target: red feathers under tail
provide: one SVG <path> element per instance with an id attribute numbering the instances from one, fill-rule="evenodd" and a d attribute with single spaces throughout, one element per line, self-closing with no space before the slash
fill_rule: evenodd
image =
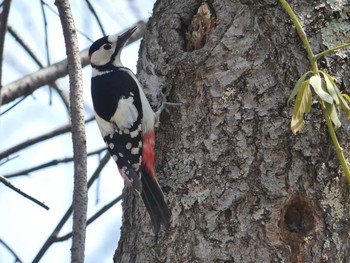
<path id="1" fill-rule="evenodd" d="M 142 156 L 142 170 L 145 170 L 151 177 L 151 178 L 155 180 L 154 161 L 154 156 L 155 136 L 155 131 L 150 131 L 152 132 L 148 132 L 143 135 Z"/>
<path id="2" fill-rule="evenodd" d="M 157 234 L 162 223 L 167 229 L 169 227 L 171 214 L 165 201 L 163 193 L 157 181 L 155 176 L 154 165 L 154 156 L 155 132 L 150 132 L 143 135 L 143 144 L 142 163 L 141 167 L 142 173 L 142 179 L 141 179 L 143 187 L 141 195 L 144 203 L 149 214 L 153 225 L 154 232 Z"/>

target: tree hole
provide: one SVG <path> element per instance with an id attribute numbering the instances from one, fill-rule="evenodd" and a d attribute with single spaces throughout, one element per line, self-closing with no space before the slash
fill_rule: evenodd
<path id="1" fill-rule="evenodd" d="M 208 40 L 211 33 L 213 29 L 216 25 L 216 15 L 213 8 L 204 0 L 199 7 L 196 14 L 193 16 L 191 21 L 186 31 L 186 50 L 189 52 L 202 48 Z"/>
<path id="2" fill-rule="evenodd" d="M 286 203 L 282 210 L 280 222 L 280 226 L 284 232 L 284 236 L 288 237 L 293 236 L 293 238 L 299 237 L 303 240 L 306 236 L 312 235 L 316 228 L 316 221 L 317 216 L 316 211 L 310 200 L 305 197 L 294 197 Z"/>

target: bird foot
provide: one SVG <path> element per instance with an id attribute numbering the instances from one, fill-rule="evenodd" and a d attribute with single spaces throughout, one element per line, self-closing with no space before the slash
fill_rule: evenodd
<path id="1" fill-rule="evenodd" d="M 160 119 L 160 115 L 164 109 L 166 109 L 167 106 L 181 106 L 182 104 L 183 103 L 168 102 L 166 101 L 166 97 L 164 93 L 161 92 L 162 100 L 161 105 L 155 113 L 156 115 L 156 122 L 155 127 L 158 127 L 160 122 L 159 119 Z"/>

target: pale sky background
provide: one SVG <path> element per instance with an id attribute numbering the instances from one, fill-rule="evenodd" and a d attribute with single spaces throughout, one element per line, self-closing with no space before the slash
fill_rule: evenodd
<path id="1" fill-rule="evenodd" d="M 31 262 L 72 202 L 73 175 L 73 163 L 59 165 L 10 180 L 14 185 L 49 206 L 51 210 L 47 211 L 0 184 L 0 238 L 14 250 L 23 262 Z M 12 110 L 0 117 L 0 153 L 14 145 L 62 126 L 68 122 L 68 116 L 65 108 L 54 91 L 50 107 L 48 87 L 39 89 Z M 111 262 L 118 241 L 121 221 L 121 208 L 119 203 L 87 228 L 86 263 L 96 263 Z M 151 15 L 154 1 L 136 0 L 101 0 L 92 2 L 108 35 L 115 34 L 128 28 L 141 19 L 146 19 Z M 21 36 L 43 62 L 46 62 L 44 30 L 40 1 L 13 0 L 10 12 L 9 23 Z M 0 176 L 56 159 L 60 159 L 72 156 L 71 138 L 69 133 L 20 152 L 18 157 L 0 167 Z M 8 34 L 6 38 L 4 54 L 3 83 L 7 84 L 39 69 L 29 56 L 22 50 L 14 39 Z M 117 172 L 117 168 L 114 162 L 110 161 L 102 173 L 99 183 L 99 201 L 96 205 L 96 183 L 90 188 L 88 218 L 121 193 L 124 184 Z M 52 64 L 66 57 L 63 37 L 58 16 L 46 8 L 48 26 L 50 59 Z M 97 24 L 84 1 L 72 1 L 71 2 L 76 28 L 95 40 L 102 36 Z M 41 262 L 70 262 L 71 239 L 65 242 L 56 243 L 47 251 Z M 92 122 L 86 126 L 88 152 L 104 146 L 96 124 Z M 139 46 L 139 41 L 123 49 L 122 62 L 135 72 Z M 90 95 L 90 65 L 83 69 L 84 94 L 87 118 L 93 114 Z M 13 256 L 0 244 L 0 263 L 14 262 Z M 88 178 L 92 175 L 98 164 L 98 156 L 88 158 Z M 92 44 L 79 34 L 79 44 L 82 50 Z M 63 229 L 59 236 L 71 231 L 71 219 Z M 69 90 L 67 78 L 58 81 L 65 90 Z M 56 10 L 54 1 L 44 1 Z M 0 112 L 4 111 L 11 105 L 5 105 Z"/>

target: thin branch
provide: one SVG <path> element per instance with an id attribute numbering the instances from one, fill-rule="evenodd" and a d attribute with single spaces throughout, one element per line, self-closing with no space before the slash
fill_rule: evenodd
<path id="1" fill-rule="evenodd" d="M 53 82 L 59 78 L 66 76 L 68 72 L 67 65 L 67 60 L 65 59 L 50 66 L 39 70 L 22 78 L 4 86 L 3 86 L 1 95 L 0 100 L 0 106 L 6 104 L 15 100 L 19 98 L 30 94 L 42 86 L 47 85 Z M 136 24 L 140 30 L 137 30 L 127 44 L 128 45 L 138 40 L 143 36 L 144 30 L 145 21 L 141 21 Z M 88 49 L 84 49 L 80 54 L 81 63 L 83 67 L 89 64 L 88 55 Z"/>
<path id="2" fill-rule="evenodd" d="M 328 49 L 316 55 L 316 59 L 322 58 L 321 57 L 333 52 L 337 51 L 337 50 L 345 48 L 350 47 L 350 43 L 346 43 L 346 44 L 341 45 L 334 48 Z"/>
<path id="3" fill-rule="evenodd" d="M 19 157 L 17 154 L 16 156 L 10 157 L 5 158 L 4 160 L 0 161 L 0 166 L 1 166 L 12 160 L 13 160 Z"/>
<path id="4" fill-rule="evenodd" d="M 72 204 L 68 209 L 65 214 L 59 222 L 58 224 L 46 241 L 39 251 L 35 258 L 34 257 L 33 263 L 36 263 L 40 261 L 40 260 L 53 243 L 55 243 L 56 240 L 59 233 L 69 218 L 72 213 Z M 88 189 L 90 188 L 93 183 L 99 176 L 101 172 L 110 159 L 110 154 L 107 152 L 101 160 L 99 165 L 96 169 L 94 173 L 89 180 L 87 186 L 88 184 Z"/>
<path id="5" fill-rule="evenodd" d="M 43 0 L 39 0 L 40 2 L 41 9 L 43 18 L 44 27 L 45 41 L 46 59 L 47 65 L 49 65 L 51 64 L 50 60 L 49 47 L 48 38 L 47 21 L 46 14 L 44 6 L 44 4 Z M 49 105 L 52 105 L 52 90 L 49 86 Z"/>
<path id="6" fill-rule="evenodd" d="M 43 63 L 41 62 L 35 54 L 33 50 L 31 49 L 27 43 L 25 43 L 24 39 L 20 37 L 20 36 L 16 31 L 11 25 L 8 25 L 7 29 L 10 34 L 20 45 L 29 55 L 35 62 L 35 63 L 41 67 L 44 67 Z"/>
<path id="7" fill-rule="evenodd" d="M 94 8 L 90 2 L 89 0 L 85 0 L 89 9 L 95 18 L 98 24 L 102 34 L 104 37 L 106 34 L 106 33 L 100 20 Z"/>
<path id="8" fill-rule="evenodd" d="M 2 10 L 0 20 L 0 91 L 2 87 L 2 72 L 3 58 L 4 44 L 5 40 L 5 36 L 7 29 L 8 17 L 11 4 L 11 0 L 4 0 L 2 6 Z M 1 104 L 1 92 L 0 94 L 0 106 Z"/>
<path id="9" fill-rule="evenodd" d="M 58 82 L 56 80 L 51 86 L 57 93 L 58 95 L 61 99 L 66 109 L 68 114 L 69 114 L 69 106 L 70 108 L 69 101 L 69 94 L 66 92 L 64 90 Z"/>
<path id="10" fill-rule="evenodd" d="M 47 8 L 54 14 L 58 16 L 59 16 L 58 12 L 54 9 L 48 4 L 43 0 L 41 0 L 44 5 L 46 5 Z M 89 36 L 87 35 L 82 31 L 78 29 L 76 29 L 77 32 L 88 40 L 88 41 L 93 42 L 93 40 L 89 38 Z"/>
<path id="11" fill-rule="evenodd" d="M 70 217 L 73 211 L 72 206 L 70 206 L 58 224 L 49 237 L 41 248 L 38 253 L 33 260 L 32 263 L 38 263 L 43 256 L 49 248 L 55 241 L 58 234 L 61 230 Z"/>
<path id="12" fill-rule="evenodd" d="M 8 31 L 10 34 L 19 44 L 28 54 L 40 68 L 44 68 L 45 66 L 44 65 L 35 54 L 29 46 L 17 33 L 11 26 L 8 26 Z M 56 81 L 52 83 L 48 83 L 58 94 L 61 99 L 67 110 L 68 113 L 69 111 L 69 101 L 68 96 L 59 85 Z M 51 88 L 50 90 L 50 98 L 51 96 Z M 50 64 L 50 62 L 48 59 L 48 64 Z"/>
<path id="13" fill-rule="evenodd" d="M 350 183 L 350 171 L 348 166 L 347 161 L 345 157 L 341 146 L 340 145 L 335 132 L 332 121 L 329 115 L 326 111 L 325 101 L 321 101 L 321 105 L 326 121 L 328 130 L 333 143 L 337 154 L 344 171 L 345 174 L 347 178 L 348 183 Z"/>
<path id="14" fill-rule="evenodd" d="M 86 138 L 84 118 L 84 101 L 83 96 L 82 69 L 79 54 L 79 49 L 74 20 L 71 12 L 71 8 L 68 0 L 56 0 L 55 4 L 58 10 L 64 35 L 68 64 L 68 68 L 70 88 L 70 108 L 72 128 L 72 135 L 74 158 L 74 178 L 73 201 L 73 231 L 71 253 L 71 262 L 83 263 L 85 256 L 86 222 L 87 218 L 88 191 L 87 188 L 87 168 L 86 145 Z"/>
<path id="15" fill-rule="evenodd" d="M 47 66 L 48 65 L 52 64 L 50 62 L 49 50 L 48 39 L 47 21 L 46 14 L 44 6 L 45 4 L 43 0 L 40 0 L 42 14 L 44 26 L 45 42 L 45 46 L 47 62 Z"/>
<path id="16" fill-rule="evenodd" d="M 18 188 L 12 185 L 12 184 L 9 180 L 2 176 L 0 176 L 0 182 L 7 186 L 8 187 L 21 195 L 26 198 L 37 204 L 42 207 L 46 209 L 46 210 L 50 210 L 48 209 L 50 208 L 43 203 L 39 201 L 33 197 L 25 193 Z"/>
<path id="17" fill-rule="evenodd" d="M 15 263 L 22 263 L 22 261 L 19 257 L 10 246 L 5 243 L 7 242 L 5 242 L 1 239 L 0 238 L 0 243 L 12 254 L 15 259 Z"/>
<path id="18" fill-rule="evenodd" d="M 0 112 L 0 116 L 4 115 L 5 114 L 14 108 L 18 105 L 29 96 L 25 96 L 21 98 L 8 108 L 2 112 Z M 1 90 L 0 92 L 1 94 Z"/>
<path id="19" fill-rule="evenodd" d="M 31 146 L 35 144 L 55 137 L 71 131 L 71 124 L 67 124 L 59 128 L 39 136 L 35 138 L 30 139 L 26 141 L 12 147 L 0 153 L 0 160 L 6 158 L 12 154 Z M 95 119 L 94 116 L 89 118 L 85 121 L 85 123 L 89 123 Z"/>
<path id="20" fill-rule="evenodd" d="M 21 171 L 6 175 L 3 176 L 6 178 L 11 178 L 26 175 L 30 174 L 32 172 L 47 168 L 53 166 L 64 163 L 68 163 L 74 161 L 74 157 L 66 157 L 68 158 L 58 159 L 52 160 L 43 164 L 35 166 L 31 168 L 27 169 Z M 101 149 L 88 153 L 87 156 L 90 156 L 98 154 L 99 154 L 107 149 L 105 148 L 101 148 Z"/>
<path id="21" fill-rule="evenodd" d="M 293 10 L 290 6 L 287 1 L 283 0 L 279 0 L 283 7 L 290 17 L 305 48 L 308 56 L 308 58 L 312 67 L 313 73 L 316 74 L 318 73 L 318 69 L 315 56 L 313 52 L 309 41 L 305 32 L 296 15 Z"/>
<path id="22" fill-rule="evenodd" d="M 122 194 L 120 195 L 109 203 L 104 206 L 90 218 L 87 221 L 87 226 L 94 222 L 94 221 L 106 212 L 116 204 L 122 199 L 123 195 Z M 65 241 L 72 237 L 72 232 L 69 233 L 63 236 L 59 237 L 56 238 L 55 242 L 60 242 Z"/>
<path id="23" fill-rule="evenodd" d="M 50 66 L 46 67 L 13 82 L 4 86 L 3 85 L 1 97 L 3 105 L 13 101 L 18 98 L 29 95 L 42 86 L 47 85 L 62 77 L 66 76 L 68 72 L 67 63 L 67 59 L 62 60 L 62 61 L 55 63 Z M 80 53 L 82 65 L 88 65 L 88 49 L 81 51 Z"/>

